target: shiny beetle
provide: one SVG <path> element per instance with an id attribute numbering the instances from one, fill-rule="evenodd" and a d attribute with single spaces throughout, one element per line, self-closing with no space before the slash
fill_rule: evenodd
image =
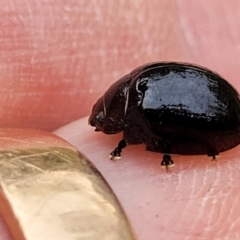
<path id="1" fill-rule="evenodd" d="M 123 131 L 123 138 L 115 149 L 110 154 L 111 159 L 120 158 L 122 149 L 128 145 L 145 143 L 146 150 L 164 153 L 161 165 L 167 168 L 174 164 L 170 154 L 194 155 L 206 154 L 214 159 L 219 153 L 237 146 L 240 142 L 240 102 L 238 93 L 229 83 L 217 74 L 205 68 L 190 64 L 170 62 L 157 62 L 144 65 L 137 68 L 113 84 L 97 102 L 93 107 L 92 113 L 89 119 L 90 125 L 96 127 L 96 131 L 101 131 L 107 134 L 114 134 Z"/>

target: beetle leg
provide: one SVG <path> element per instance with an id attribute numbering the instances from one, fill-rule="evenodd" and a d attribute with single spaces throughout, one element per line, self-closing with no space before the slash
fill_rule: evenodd
<path id="1" fill-rule="evenodd" d="M 218 151 L 216 147 L 215 139 L 213 135 L 207 135 L 209 136 L 203 139 L 202 140 L 202 136 L 200 132 L 195 130 L 191 130 L 191 134 L 195 135 L 193 136 L 187 134 L 185 135 L 189 137 L 193 140 L 203 145 L 204 146 L 208 156 L 212 158 L 212 161 L 217 161 L 216 157 L 219 155 Z"/>
<path id="2" fill-rule="evenodd" d="M 174 165 L 174 161 L 172 160 L 170 155 L 166 154 L 164 154 L 163 157 L 163 159 L 161 163 L 161 166 L 166 168 L 167 173 L 169 168 L 169 167 L 173 167 Z"/>
<path id="3" fill-rule="evenodd" d="M 121 155 L 122 149 L 126 147 L 126 143 L 124 139 L 120 141 L 118 145 L 119 146 L 115 148 L 114 151 L 113 150 L 110 154 L 110 160 L 116 160 L 121 158 Z"/>
<path id="4" fill-rule="evenodd" d="M 215 154 L 208 154 L 209 157 L 212 157 L 212 161 L 217 161 L 217 156 L 220 154 L 217 153 Z"/>

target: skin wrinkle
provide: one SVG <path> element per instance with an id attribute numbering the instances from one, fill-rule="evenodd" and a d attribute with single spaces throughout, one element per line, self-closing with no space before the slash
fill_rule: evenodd
<path id="1" fill-rule="evenodd" d="M 218 7 L 222 4 L 214 0 L 212 5 L 207 7 L 203 4 L 192 5 L 188 3 L 179 4 L 180 10 L 178 11 L 184 13 L 184 9 L 188 8 L 192 8 L 192 12 L 195 12 L 193 17 L 190 11 L 189 14 L 182 14 L 182 17 L 179 19 L 184 19 L 185 26 L 187 23 L 187 33 L 192 35 L 195 40 L 196 46 L 190 50 L 194 54 L 195 58 L 201 56 L 202 60 L 204 59 L 211 68 L 215 69 L 221 61 L 227 62 L 231 61 L 231 65 L 234 66 L 232 71 L 235 71 L 236 63 L 231 56 L 236 56 L 237 51 L 233 50 L 236 45 L 232 45 L 233 41 L 232 37 L 225 33 L 225 29 L 228 29 L 228 26 L 225 26 L 225 15 L 228 20 L 230 25 L 229 24 L 230 31 L 234 29 L 236 34 L 237 25 L 235 25 L 240 21 L 236 21 L 236 24 L 233 24 L 228 16 L 233 17 L 237 6 L 231 5 L 232 6 Z M 204 52 L 198 56 L 200 50 L 214 45 L 214 43 L 221 41 L 222 48 L 221 51 L 226 53 L 219 56 L 222 60 L 218 61 L 214 61 L 215 56 L 219 54 L 219 49 L 213 47 L 209 53 L 204 55 Z M 193 28 L 194 20 L 199 20 L 200 20 L 197 28 Z M 219 73 L 224 76 L 226 73 L 227 69 L 223 68 Z M 198 12 L 193 10 L 198 6 Z M 231 75 L 233 76 L 237 73 L 231 72 Z M 206 22 L 210 26 L 206 27 Z M 237 1 L 233 1 L 238 5 Z M 232 80 L 236 81 L 234 77 Z M 214 12 L 214 14 L 210 13 Z M 224 16 L 224 18 L 221 17 Z"/>
<path id="2" fill-rule="evenodd" d="M 199 198 L 197 197 L 195 192 L 196 192 L 196 185 L 198 185 L 198 181 L 196 180 L 197 178 L 197 174 L 195 170 L 193 172 L 193 181 L 191 181 L 190 189 L 192 189 L 190 194 L 188 194 L 190 199 L 186 205 L 189 203 L 189 210 L 191 211 L 195 210 L 193 209 L 193 205 L 198 205 L 197 202 L 202 198 Z M 199 210 L 197 207 L 197 211 L 195 217 L 191 220 L 193 220 L 192 224 L 188 228 L 188 233 L 189 233 L 193 232 L 198 233 L 197 226 L 199 219 L 201 222 L 201 218 L 199 218 L 200 211 L 199 213 L 198 209 Z M 185 212 L 186 218 L 188 214 L 188 211 Z M 196 198 L 196 200 L 193 199 Z M 194 187 L 195 185 L 195 189 Z M 197 192 L 199 192 L 198 190 Z M 194 197 L 195 195 L 196 197 Z M 204 187 L 204 184 L 203 185 Z"/>
<path id="3" fill-rule="evenodd" d="M 234 199 L 234 201 L 232 205 L 231 206 L 229 215 L 232 216 L 236 215 L 234 216 L 236 217 L 235 221 L 230 220 L 233 218 L 230 217 L 228 218 L 230 223 L 232 224 L 229 226 L 232 226 L 232 230 L 234 230 L 235 227 L 237 230 L 238 226 L 236 224 L 239 220 L 240 219 L 239 214 L 234 214 L 236 210 L 235 209 L 237 208 L 239 201 L 239 196 L 237 193 L 236 196 Z M 230 188 L 233 193 L 234 190 L 231 186 Z"/>
<path id="4" fill-rule="evenodd" d="M 215 209 L 214 206 L 211 208 L 211 212 L 215 211 L 214 210 L 214 208 L 217 214 L 218 215 L 214 217 L 214 220 L 210 219 L 210 216 L 214 214 L 211 214 L 209 217 L 208 225 L 210 230 L 210 227 L 214 228 L 214 226 L 218 227 L 221 217 L 225 207 L 224 208 L 225 202 L 223 201 L 222 200 L 220 205 L 219 205 L 218 209 Z M 217 171 L 216 174 L 217 178 L 216 176 L 216 181 L 213 182 L 213 186 L 216 188 L 215 186 L 217 186 L 217 182 L 220 182 L 221 180 L 221 175 L 219 171 Z M 221 194 L 213 195 L 214 200 L 216 200 L 216 198 Z M 223 194 L 222 197 L 226 197 L 224 195 L 226 194 Z M 212 222 L 214 223 L 211 223 Z"/>
<path id="5" fill-rule="evenodd" d="M 180 9 L 179 8 L 180 1 L 175 0 L 176 11 L 177 17 L 178 15 L 179 26 L 181 30 L 180 32 L 179 30 L 179 35 L 177 34 L 179 42 L 181 42 L 184 49 L 185 54 L 187 59 L 192 59 L 194 58 L 194 54 L 192 52 L 191 48 L 193 48 L 194 50 L 195 44 L 194 37 L 192 36 L 191 31 L 184 16 L 184 14 L 182 14 Z M 173 26 L 175 26 L 174 24 Z"/>
<path id="6" fill-rule="evenodd" d="M 196 176 L 196 172 L 194 169 L 193 174 L 193 180 L 191 181 L 190 188 L 191 189 L 190 194 L 187 195 L 189 195 L 189 199 L 186 203 L 186 207 L 187 205 L 190 211 L 191 211 L 192 207 L 193 202 L 194 203 L 193 199 L 194 193 L 195 192 L 194 185 L 195 185 L 197 181 L 196 180 L 197 174 Z M 188 227 L 188 233 L 195 232 L 196 227 L 195 224 L 196 226 L 196 221 L 194 221 L 192 222 L 192 226 Z M 188 213 L 187 208 L 184 213 L 184 214 L 187 218 Z M 192 235 L 190 234 L 189 234 L 190 236 Z M 193 219 L 195 220 L 195 218 Z"/>
<path id="7" fill-rule="evenodd" d="M 204 208 L 207 208 L 208 205 L 212 206 L 212 201 L 211 190 L 214 189 L 214 183 L 213 183 L 210 189 L 210 191 L 207 191 L 203 198 L 204 201 L 202 203 Z M 211 207 L 210 208 L 209 212 L 210 212 L 207 217 L 207 219 L 204 215 L 203 210 L 199 217 L 201 219 L 205 218 L 206 226 L 211 226 L 211 216 L 213 213 L 211 212 L 216 210 L 215 209 Z M 218 177 L 214 180 L 217 182 L 219 180 Z M 205 175 L 206 176 L 205 180 L 205 184 L 206 184 L 207 176 Z M 208 229 L 209 229 L 209 230 L 205 232 L 211 231 L 209 227 Z"/>
<path id="8" fill-rule="evenodd" d="M 230 231 L 234 231 L 235 228 L 238 228 L 238 225 L 236 225 L 239 221 L 240 220 L 240 216 L 238 215 L 236 215 L 236 218 L 234 222 L 233 220 L 233 222 L 229 220 L 230 221 L 230 225 L 229 229 Z M 239 200 L 239 198 L 235 198 L 235 203 L 231 206 L 233 206 L 231 209 L 232 214 L 233 212 L 235 207 L 238 206 Z"/>
<path id="9" fill-rule="evenodd" d="M 218 209 L 217 213 L 219 213 L 218 216 L 214 217 L 213 224 L 211 224 L 211 216 L 213 216 L 214 212 L 214 207 L 211 207 L 210 209 L 210 213 L 208 219 L 208 227 L 209 225 L 208 229 L 210 230 L 215 228 L 214 227 L 218 228 L 219 222 L 220 220 L 221 222 L 221 218 L 222 212 L 226 212 L 224 211 L 224 207 L 225 209 L 224 204 L 226 202 L 222 201 L 221 200 L 222 205 L 220 205 L 220 209 Z M 219 193 L 218 196 L 216 195 L 211 198 L 213 200 L 210 202 L 214 203 L 217 197 L 220 197 Z M 219 182 L 221 178 L 217 177 L 219 178 L 216 178 L 216 183 L 218 180 Z M 229 218 L 224 215 L 227 220 Z M 221 230 L 224 231 L 224 228 L 221 228 Z M 218 171 L 217 173 L 219 173 Z M 228 215 L 230 215 L 229 213 Z M 217 218 L 217 222 L 216 220 Z"/>

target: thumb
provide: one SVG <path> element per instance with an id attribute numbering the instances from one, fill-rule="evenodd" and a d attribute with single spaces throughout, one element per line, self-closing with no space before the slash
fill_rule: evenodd
<path id="1" fill-rule="evenodd" d="M 239 216 L 240 210 L 237 206 L 240 194 L 239 171 L 239 156 L 240 146 L 226 152 L 220 154 L 217 162 L 213 161 L 205 155 L 201 156 L 173 156 L 176 166 L 168 173 L 160 167 L 160 162 L 162 158 L 162 154 L 145 151 L 145 147 L 141 145 L 135 146 L 129 146 L 123 151 L 121 160 L 115 162 L 108 159 L 109 153 L 116 147 L 118 142 L 122 138 L 121 134 L 115 135 L 105 135 L 99 132 L 95 133 L 91 127 L 87 127 L 87 118 L 83 118 L 54 132 L 64 138 L 75 146 L 91 160 L 101 172 L 113 189 L 125 210 L 137 235 L 139 240 L 150 239 L 179 239 L 183 238 L 206 239 L 223 239 L 227 238 L 231 239 L 235 239 L 239 232 L 240 222 Z"/>

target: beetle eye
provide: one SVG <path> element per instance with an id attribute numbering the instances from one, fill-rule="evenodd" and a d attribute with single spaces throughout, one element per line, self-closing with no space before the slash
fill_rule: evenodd
<path id="1" fill-rule="evenodd" d="M 103 111 L 100 111 L 96 116 L 97 122 L 102 125 L 105 119 L 105 116 Z"/>

